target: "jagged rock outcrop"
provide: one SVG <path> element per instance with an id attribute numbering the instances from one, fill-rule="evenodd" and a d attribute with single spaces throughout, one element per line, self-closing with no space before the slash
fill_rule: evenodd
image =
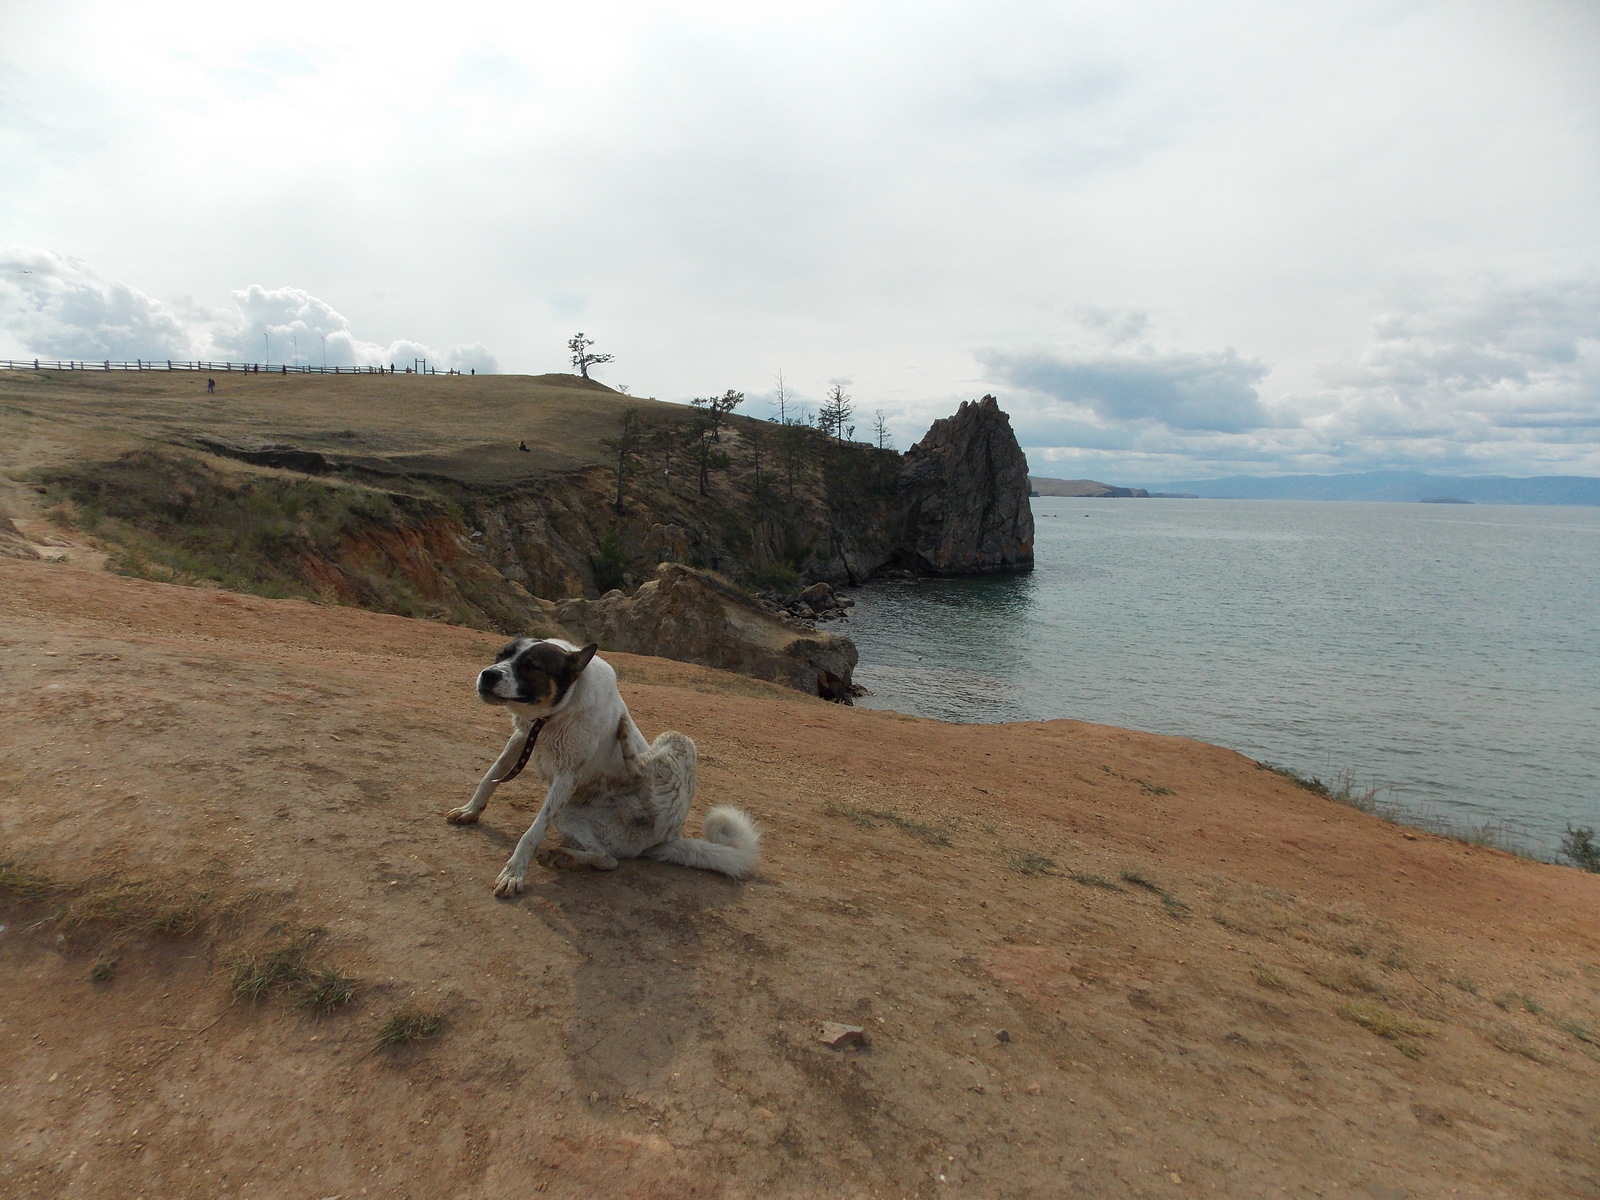
<path id="1" fill-rule="evenodd" d="M 977 401 L 963 403 L 955 415 L 935 421 L 925 437 L 907 452 L 899 475 L 894 523 L 896 564 L 920 574 L 953 575 L 1032 569 L 1034 529 L 1029 498 L 1030 485 L 1026 458 L 1005 415 L 992 395 Z"/>
<path id="2" fill-rule="evenodd" d="M 557 617 L 575 638 L 596 641 L 605 649 L 670 658 L 723 669 L 782 684 L 828 699 L 849 702 L 857 651 L 850 638 L 813 631 L 773 616 L 716 575 L 673 563 L 661 563 L 654 578 L 643 583 L 631 597 L 614 590 L 595 600 L 572 598 L 556 605 Z"/>

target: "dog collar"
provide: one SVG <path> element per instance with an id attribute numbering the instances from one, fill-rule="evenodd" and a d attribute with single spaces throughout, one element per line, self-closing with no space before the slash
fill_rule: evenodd
<path id="1" fill-rule="evenodd" d="M 541 718 L 533 724 L 516 763 L 507 773 L 495 781 L 496 785 L 505 783 L 513 779 L 520 774 L 528 762 L 546 718 Z"/>

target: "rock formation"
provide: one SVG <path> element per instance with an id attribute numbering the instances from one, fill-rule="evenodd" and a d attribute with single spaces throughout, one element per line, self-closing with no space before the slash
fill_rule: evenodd
<path id="1" fill-rule="evenodd" d="M 935 421 L 925 437 L 906 453 L 898 480 L 894 535 L 896 565 L 922 574 L 949 575 L 1032 569 L 1034 528 L 1029 499 L 1030 486 L 1026 458 L 1003 411 L 992 395 L 975 402 L 964 402 L 953 416 Z"/>
<path id="2" fill-rule="evenodd" d="M 556 605 L 557 617 L 576 639 L 597 641 L 603 649 L 665 657 L 728 670 L 790 686 L 813 695 L 848 703 L 857 653 L 850 638 L 811 630 L 773 616 L 716 575 L 673 563 L 661 563 L 654 578 L 643 583 L 631 597 L 614 590 L 593 601 L 576 597 Z"/>

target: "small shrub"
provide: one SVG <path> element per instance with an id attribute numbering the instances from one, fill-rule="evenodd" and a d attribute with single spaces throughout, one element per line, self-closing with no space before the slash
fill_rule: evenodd
<path id="1" fill-rule="evenodd" d="M 389 1048 L 410 1044 L 437 1036 L 443 1025 L 443 1014 L 430 1012 L 408 1005 L 392 1012 L 380 1028 L 377 1043 L 379 1048 Z"/>
<path id="2" fill-rule="evenodd" d="M 795 591 L 799 587 L 800 577 L 798 571 L 788 564 L 776 562 L 754 568 L 750 573 L 750 579 L 753 585 L 762 591 L 788 593 Z"/>
<path id="3" fill-rule="evenodd" d="M 624 587 L 627 562 L 618 529 L 613 528 L 602 537 L 599 544 L 599 554 L 593 561 L 595 586 L 601 594 Z"/>
<path id="4" fill-rule="evenodd" d="M 90 979 L 95 982 L 108 982 L 114 978 L 117 964 L 116 959 L 101 959 L 92 965 L 89 975 Z"/>
<path id="5" fill-rule="evenodd" d="M 1573 827 L 1568 825 L 1561 842 L 1561 854 L 1581 870 L 1592 873 L 1600 873 L 1600 845 L 1595 845 L 1596 831 L 1591 827 Z"/>

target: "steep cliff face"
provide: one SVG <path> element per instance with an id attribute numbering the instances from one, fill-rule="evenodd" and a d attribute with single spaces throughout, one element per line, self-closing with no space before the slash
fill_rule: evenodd
<path id="1" fill-rule="evenodd" d="M 992 395 L 963 404 L 955 415 L 934 422 L 927 435 L 907 452 L 899 475 L 894 530 L 896 565 L 924 574 L 949 575 L 1032 569 L 1034 529 L 1029 498 L 1030 488 L 1026 458 L 1003 411 Z"/>

